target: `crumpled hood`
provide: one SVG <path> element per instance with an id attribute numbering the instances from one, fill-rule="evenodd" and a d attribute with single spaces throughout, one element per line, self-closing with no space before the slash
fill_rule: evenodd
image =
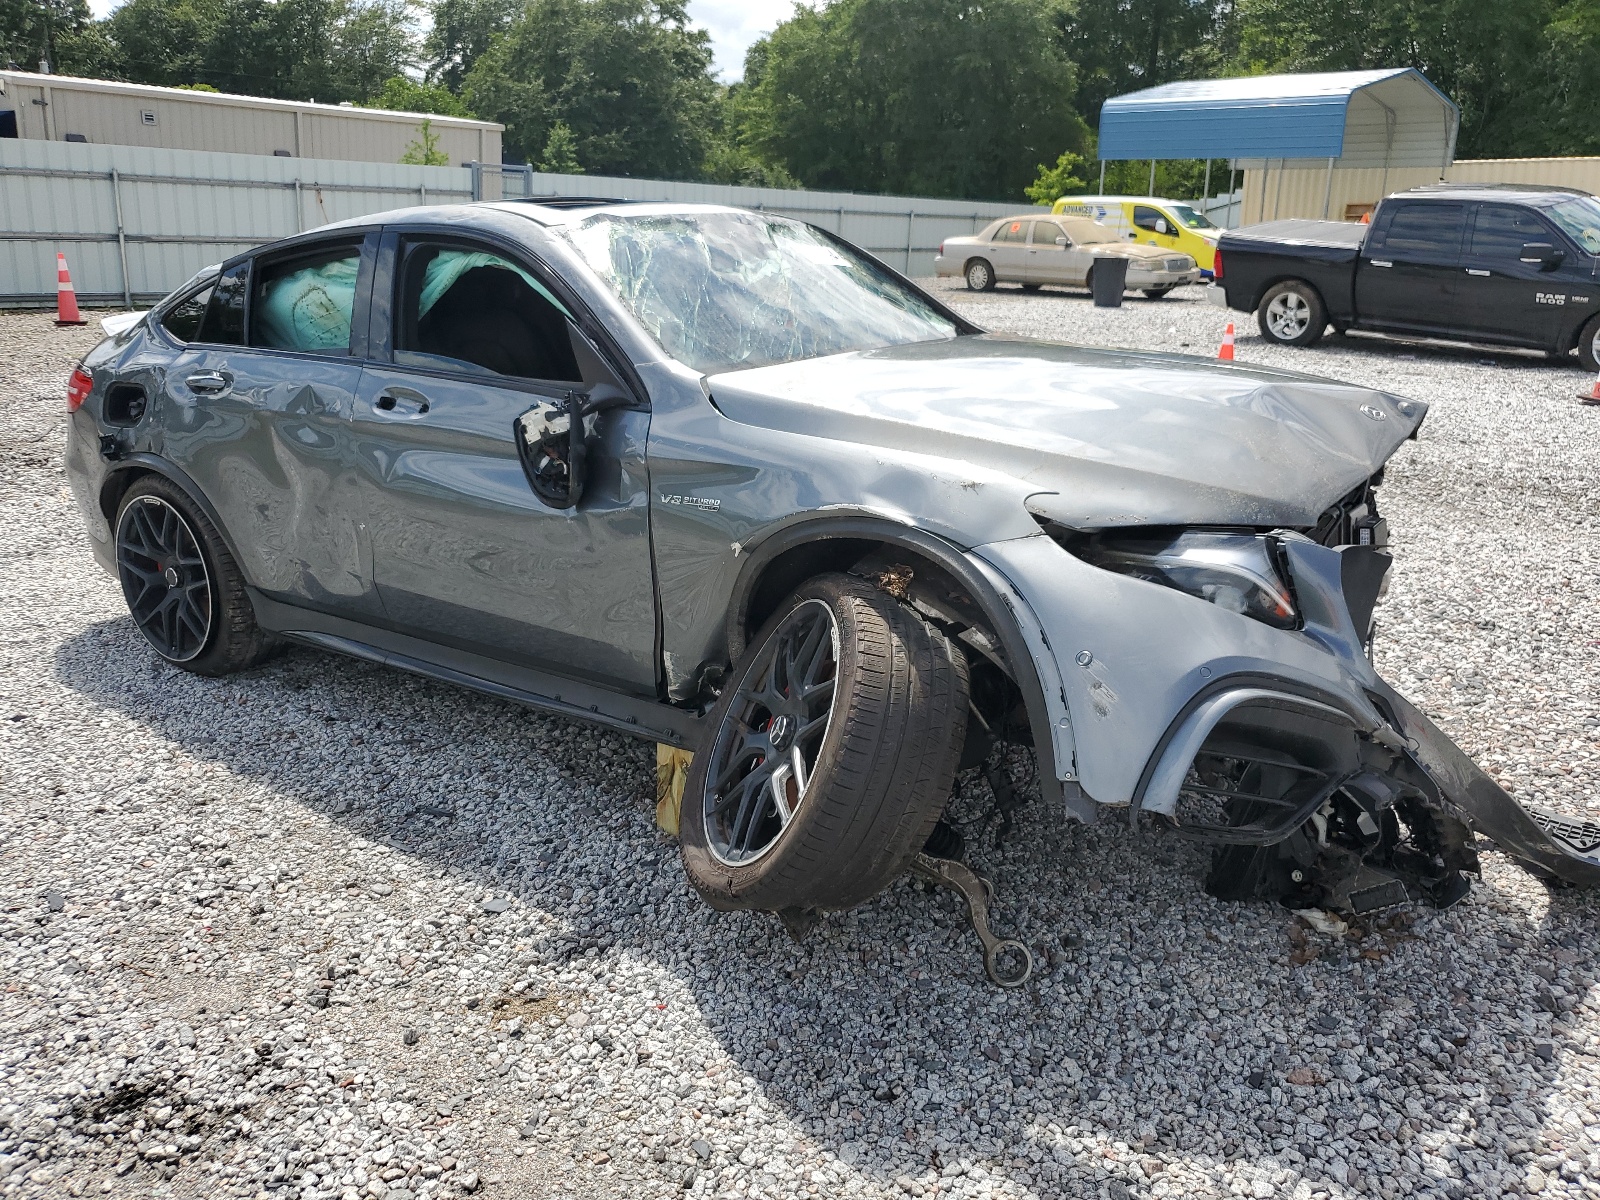
<path id="1" fill-rule="evenodd" d="M 1385 393 L 1276 369 L 1225 364 L 1190 356 L 1096 349 L 986 334 L 717 374 L 706 381 L 713 402 L 728 418 L 763 427 L 962 461 L 1015 477 L 1033 490 L 1029 509 L 1079 529 L 1156 524 L 1227 524 L 1304 527 L 1377 470 L 1421 423 L 1428 406 Z"/>

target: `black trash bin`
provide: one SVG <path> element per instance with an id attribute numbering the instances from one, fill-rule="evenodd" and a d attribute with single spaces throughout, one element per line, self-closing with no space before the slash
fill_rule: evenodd
<path id="1" fill-rule="evenodd" d="M 1096 256 L 1091 271 L 1093 302 L 1096 307 L 1117 307 L 1121 305 L 1125 289 L 1128 266 L 1128 259 L 1120 256 Z"/>

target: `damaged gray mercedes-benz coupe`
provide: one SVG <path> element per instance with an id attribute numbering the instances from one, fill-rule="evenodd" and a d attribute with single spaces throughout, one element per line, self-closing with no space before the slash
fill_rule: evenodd
<path id="1" fill-rule="evenodd" d="M 71 379 L 67 471 L 99 561 L 119 579 L 134 621 L 161 658 L 211 676 L 252 666 L 286 639 L 389 664 L 693 751 L 679 822 L 684 866 L 711 906 L 775 912 L 800 931 L 813 913 L 861 905 L 907 870 L 963 891 L 998 983 L 1026 978 L 1026 950 L 987 931 L 987 884 L 968 871 L 945 814 L 957 772 L 982 768 L 1022 745 L 1036 755 L 1039 798 L 1083 821 L 1149 819 L 1216 848 L 1207 885 L 1217 895 L 1361 912 L 1412 899 L 1447 906 L 1466 893 L 1481 833 L 1543 878 L 1600 882 L 1600 828 L 1523 809 L 1374 671 L 1369 649 L 1391 555 L 1377 499 L 1386 461 L 1424 424 L 1424 403 L 1284 371 L 988 335 L 874 259 L 822 230 L 782 217 L 722 207 L 569 199 L 399 210 L 285 239 L 205 270 L 145 315 L 120 319 Z"/>

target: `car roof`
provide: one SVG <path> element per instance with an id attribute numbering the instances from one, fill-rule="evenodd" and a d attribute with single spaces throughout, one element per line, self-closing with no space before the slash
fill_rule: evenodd
<path id="1" fill-rule="evenodd" d="M 1421 186 L 1392 194 L 1387 199 L 1423 197 L 1468 200 L 1501 200 L 1526 203 L 1541 200 L 1556 202 L 1578 196 L 1589 196 L 1593 194 L 1581 189 L 1539 184 L 1495 183 L 1440 183 Z"/>
<path id="2" fill-rule="evenodd" d="M 646 201 L 600 197 L 562 197 L 548 196 L 498 201 L 475 206 L 520 215 L 546 226 L 573 224 L 599 213 L 614 213 L 640 216 L 691 215 L 724 212 L 748 212 L 752 210 L 729 205 L 667 201 Z"/>
<path id="3" fill-rule="evenodd" d="M 1179 200 L 1150 196 L 1120 195 L 1082 195 L 1078 196 L 1062 196 L 1057 202 L 1064 201 L 1068 203 L 1128 202 L 1151 204 L 1192 206 L 1199 202 L 1191 200 Z"/>

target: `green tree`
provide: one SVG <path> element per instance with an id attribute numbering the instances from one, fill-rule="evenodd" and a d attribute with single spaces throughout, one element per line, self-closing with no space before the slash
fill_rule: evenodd
<path id="1" fill-rule="evenodd" d="M 388 78 L 377 94 L 365 101 L 366 106 L 399 111 L 463 117 L 472 116 L 459 97 L 442 87 L 417 82 L 402 74 Z"/>
<path id="2" fill-rule="evenodd" d="M 126 0 L 102 25 L 116 49 L 117 64 L 123 77 L 135 82 L 172 86 L 204 81 L 218 87 L 205 60 L 208 46 L 222 19 L 222 0 Z"/>
<path id="3" fill-rule="evenodd" d="M 1072 105 L 1075 71 L 1063 52 L 1059 27 L 1067 12 L 1064 0 L 838 0 L 824 8 L 802 8 L 753 48 L 745 67 L 751 102 L 741 121 L 740 139 L 764 161 L 779 164 L 807 186 L 971 198 L 1015 199 L 1033 179 L 1032 164 L 1084 146 L 1087 132 Z"/>
<path id="4" fill-rule="evenodd" d="M 1557 9 L 1544 31 L 1545 43 L 1541 58 L 1539 99 L 1545 120 L 1534 146 L 1545 153 L 1573 155 L 1600 155 L 1600 0 L 1571 0 Z"/>
<path id="5" fill-rule="evenodd" d="M 367 0 L 363 3 L 341 5 L 334 25 L 332 43 L 327 49 L 331 81 L 338 98 L 357 102 L 378 92 L 387 81 L 415 62 L 418 46 L 412 29 L 408 0 Z"/>
<path id="6" fill-rule="evenodd" d="M 1105 163 L 1105 193 L 1113 195 L 1151 195 L 1174 199 L 1199 199 L 1205 194 L 1205 160 L 1160 160 L 1156 163 L 1155 180 L 1151 186 L 1149 160 L 1114 161 Z M 1228 160 L 1212 159 L 1211 194 L 1216 195 L 1226 191 L 1228 186 Z M 1084 169 L 1094 176 L 1090 182 L 1094 190 L 1099 191 L 1099 163 L 1091 153 Z"/>
<path id="7" fill-rule="evenodd" d="M 542 156 L 537 165 L 537 171 L 560 174 L 584 174 L 582 165 L 577 156 L 576 140 L 570 127 L 565 122 L 558 120 L 551 125 Z"/>
<path id="8" fill-rule="evenodd" d="M 1079 0 L 1075 8 L 1058 18 L 1066 54 L 1078 66 L 1077 106 L 1090 124 L 1098 128 L 1101 105 L 1109 97 L 1182 79 L 1203 78 L 1225 73 L 1232 46 L 1231 0 Z M 1343 18 L 1326 5 L 1310 5 L 1316 21 L 1339 23 Z"/>
<path id="9" fill-rule="evenodd" d="M 782 165 L 769 161 L 752 142 L 750 132 L 754 127 L 759 101 L 746 81 L 741 81 L 724 88 L 714 110 L 702 175 L 709 182 L 746 186 L 798 189 L 800 183 Z"/>
<path id="10" fill-rule="evenodd" d="M 405 165 L 436 166 L 449 166 L 449 157 L 438 148 L 438 137 L 432 130 L 430 118 L 424 118 L 418 128 L 418 138 L 409 143 L 399 162 Z"/>
<path id="11" fill-rule="evenodd" d="M 1294 0 L 1239 0 L 1237 64 L 1248 72 L 1338 70 L 1409 66 L 1419 69 L 1462 108 L 1457 157 L 1483 157 L 1559 151 L 1563 139 L 1549 135 L 1555 113 L 1550 103 L 1551 61 L 1559 58 L 1560 35 L 1552 42 L 1552 25 L 1560 20 L 1554 0 L 1522 0 L 1510 5 L 1482 0 L 1410 0 L 1401 6 L 1374 0 L 1350 0 L 1336 21 Z M 1595 0 L 1578 0 L 1572 7 L 1595 12 Z"/>
<path id="12" fill-rule="evenodd" d="M 1064 152 L 1059 156 L 1055 165 L 1039 164 L 1037 178 L 1025 190 L 1026 197 L 1038 205 L 1049 205 L 1062 196 L 1081 193 L 1087 188 L 1087 183 L 1080 173 L 1085 170 L 1083 156 L 1072 152 Z"/>
<path id="13" fill-rule="evenodd" d="M 37 70 L 41 61 L 48 61 L 53 71 L 60 74 L 101 77 L 109 73 L 114 49 L 98 23 L 93 22 L 86 0 L 0 0 L 0 63 L 30 71 Z"/>
<path id="14" fill-rule="evenodd" d="M 405 0 L 127 0 L 102 25 L 115 49 L 114 60 L 122 76 L 134 81 L 171 86 L 205 82 L 221 91 L 288 99 L 361 102 L 379 91 L 387 80 L 413 65 L 416 49 Z"/>
<path id="15" fill-rule="evenodd" d="M 510 26 L 521 8 L 520 0 L 435 0 L 431 9 L 433 21 L 422 46 L 429 80 L 459 94 L 469 71 L 493 40 Z"/>
<path id="16" fill-rule="evenodd" d="M 601 174 L 633 174 L 667 178 L 695 178 L 704 158 L 717 88 L 711 76 L 708 34 L 689 26 L 683 0 L 531 0 L 516 21 L 479 56 L 465 77 L 464 96 L 474 112 L 507 125 L 504 141 L 508 157 L 530 160 L 544 151 L 555 123 L 564 122 L 572 132 L 577 157 L 588 171 Z"/>

